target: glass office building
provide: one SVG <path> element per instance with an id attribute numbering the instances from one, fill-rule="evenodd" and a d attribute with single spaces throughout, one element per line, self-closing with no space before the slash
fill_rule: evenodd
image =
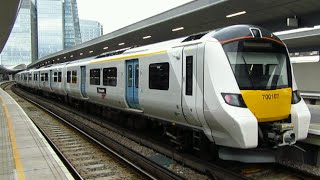
<path id="1" fill-rule="evenodd" d="M 80 23 L 81 35 L 82 42 L 85 42 L 98 37 L 102 35 L 103 33 L 103 27 L 99 22 L 90 20 L 84 20 L 80 19 Z"/>
<path id="2" fill-rule="evenodd" d="M 35 0 L 22 0 L 21 6 L 19 12 L 12 30 L 7 42 L 0 56 L 0 65 L 6 66 L 13 66 L 21 64 L 30 64 L 33 60 L 37 59 L 37 16 L 36 11 Z"/>
<path id="3" fill-rule="evenodd" d="M 40 58 L 53 53 L 64 49 L 64 29 L 63 2 L 62 0 L 37 0 L 38 18 L 38 40 L 39 54 L 39 58 Z"/>
<path id="4" fill-rule="evenodd" d="M 8 66 L 13 65 L 11 66 L 17 65 L 22 63 L 26 65 L 43 57 L 70 47 L 77 45 L 81 43 L 81 38 L 77 4 L 76 0 L 23 0 L 14 26 L 6 44 L 0 56 L 0 65 Z"/>
<path id="5" fill-rule="evenodd" d="M 38 40 L 39 50 L 39 59 L 45 56 L 71 47 L 77 45 L 81 43 L 81 37 L 80 30 L 78 13 L 77 4 L 76 0 L 37 0 L 38 16 L 38 30 L 39 36 Z"/>
<path id="6" fill-rule="evenodd" d="M 77 4 L 76 0 L 64 0 L 64 48 L 66 49 L 79 44 L 81 43 L 81 38 L 79 20 Z"/>

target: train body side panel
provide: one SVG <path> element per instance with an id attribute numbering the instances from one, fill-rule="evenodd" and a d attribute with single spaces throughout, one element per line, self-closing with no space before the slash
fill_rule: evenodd
<path id="1" fill-rule="evenodd" d="M 80 75 L 80 63 L 74 63 L 72 64 L 68 64 L 66 67 L 66 71 L 71 73 L 68 76 L 67 74 L 67 79 L 71 80 L 68 82 L 66 82 L 66 91 L 69 97 L 77 98 L 78 99 L 82 99 L 82 97 L 80 91 L 80 80 L 81 82 Z"/>
<path id="2" fill-rule="evenodd" d="M 58 66 L 57 66 L 52 69 L 52 76 L 53 74 L 52 81 L 52 91 L 53 89 L 54 93 L 56 93 L 60 95 L 66 95 L 66 92 L 64 91 L 64 87 L 63 87 L 66 80 L 63 75 L 63 70 L 65 66 L 65 64 L 63 64 Z M 61 81 L 59 81 L 59 73 L 61 73 Z M 54 77 L 55 76 L 57 77 Z"/>
<path id="3" fill-rule="evenodd" d="M 87 66 L 87 82 L 86 93 L 89 99 L 89 101 L 100 104 L 120 109 L 123 109 L 127 107 L 125 102 L 124 99 L 125 88 L 124 87 L 124 61 L 122 60 L 117 60 L 119 61 L 114 61 L 99 63 L 97 64 L 93 63 L 89 63 Z M 104 69 L 107 70 L 107 68 L 116 68 L 117 70 L 116 85 L 107 85 L 104 81 L 108 80 L 104 77 Z M 90 70 L 94 70 L 99 68 L 100 72 L 100 83 L 98 84 L 91 84 L 90 81 Z"/>
<path id="4" fill-rule="evenodd" d="M 147 56 L 139 58 L 140 67 L 140 89 L 139 96 L 140 106 L 143 110 L 145 115 L 172 122 L 183 124 L 188 124 L 183 117 L 181 106 L 181 59 L 182 57 L 180 49 L 171 49 L 164 53 Z M 166 88 L 162 90 L 149 88 L 152 78 L 149 82 L 149 73 L 150 67 L 155 69 L 166 68 L 167 65 L 169 65 L 169 85 L 167 89 Z M 165 71 L 165 69 L 162 70 Z"/>
<path id="5" fill-rule="evenodd" d="M 258 146 L 258 125 L 257 120 L 251 112 L 246 108 L 235 107 L 226 104 L 221 94 L 222 93 L 233 93 L 240 94 L 240 91 L 228 60 L 223 50 L 221 45 L 218 41 L 214 42 L 209 41 L 206 45 L 205 50 L 204 77 L 204 110 L 205 118 L 211 130 L 212 130 L 213 138 L 218 145 L 240 148 L 252 148 Z"/>

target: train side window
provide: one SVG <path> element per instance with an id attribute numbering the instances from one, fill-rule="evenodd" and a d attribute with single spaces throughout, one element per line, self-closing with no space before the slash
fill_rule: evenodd
<path id="1" fill-rule="evenodd" d="M 67 83 L 71 83 L 71 71 L 67 71 Z"/>
<path id="2" fill-rule="evenodd" d="M 61 82 L 62 78 L 62 72 L 58 72 L 58 82 Z"/>
<path id="3" fill-rule="evenodd" d="M 45 81 L 48 81 L 48 73 L 45 73 Z"/>
<path id="4" fill-rule="evenodd" d="M 90 72 L 90 84 L 93 85 L 100 85 L 100 69 L 91 69 Z"/>
<path id="5" fill-rule="evenodd" d="M 53 75 L 54 79 L 54 82 L 57 82 L 57 72 L 54 72 L 54 77 Z"/>
<path id="6" fill-rule="evenodd" d="M 186 89 L 185 87 L 186 91 L 186 95 L 188 95 L 192 96 L 193 86 L 193 56 L 187 56 L 186 59 Z"/>
<path id="7" fill-rule="evenodd" d="M 75 70 L 73 71 L 72 72 L 72 83 L 77 83 L 77 71 Z"/>
<path id="8" fill-rule="evenodd" d="M 41 73 L 41 81 L 44 81 L 44 73 Z"/>
<path id="9" fill-rule="evenodd" d="M 103 85 L 108 86 L 117 86 L 117 68 L 115 67 L 111 67 L 113 68 L 104 68 L 103 71 Z"/>
<path id="10" fill-rule="evenodd" d="M 149 89 L 166 90 L 170 89 L 169 88 L 169 63 L 167 62 L 165 63 L 158 63 L 150 64 L 149 67 Z"/>

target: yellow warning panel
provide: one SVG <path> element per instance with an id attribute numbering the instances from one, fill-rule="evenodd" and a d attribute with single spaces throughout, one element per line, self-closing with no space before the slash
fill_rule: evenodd
<path id="1" fill-rule="evenodd" d="M 288 118 L 288 117 L 290 113 L 291 104 L 292 90 L 291 88 L 282 88 L 284 89 L 268 90 L 242 90 L 241 93 L 244 101 L 249 109 L 255 116 L 258 120 L 260 122 L 266 122 Z"/>

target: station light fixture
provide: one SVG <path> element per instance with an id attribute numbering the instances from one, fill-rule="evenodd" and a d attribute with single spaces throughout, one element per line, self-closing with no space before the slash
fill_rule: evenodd
<path id="1" fill-rule="evenodd" d="M 89 53 L 93 53 L 92 49 L 90 52 L 89 50 Z"/>
<path id="2" fill-rule="evenodd" d="M 183 30 L 185 28 L 183 27 L 180 27 L 172 29 L 173 32 Z"/>
<path id="3" fill-rule="evenodd" d="M 84 54 L 81 52 L 80 55 L 81 56 Z"/>
<path id="4" fill-rule="evenodd" d="M 148 39 L 152 37 L 153 36 L 147 35 L 149 36 L 144 36 L 143 39 Z"/>
<path id="5" fill-rule="evenodd" d="M 125 44 L 126 43 L 120 43 L 117 45 L 121 46 Z"/>
<path id="6" fill-rule="evenodd" d="M 229 18 L 241 15 L 246 14 L 246 11 L 243 11 L 239 12 L 227 15 L 226 17 Z"/>
<path id="7" fill-rule="evenodd" d="M 108 49 L 108 47 L 103 47 L 104 50 Z"/>

